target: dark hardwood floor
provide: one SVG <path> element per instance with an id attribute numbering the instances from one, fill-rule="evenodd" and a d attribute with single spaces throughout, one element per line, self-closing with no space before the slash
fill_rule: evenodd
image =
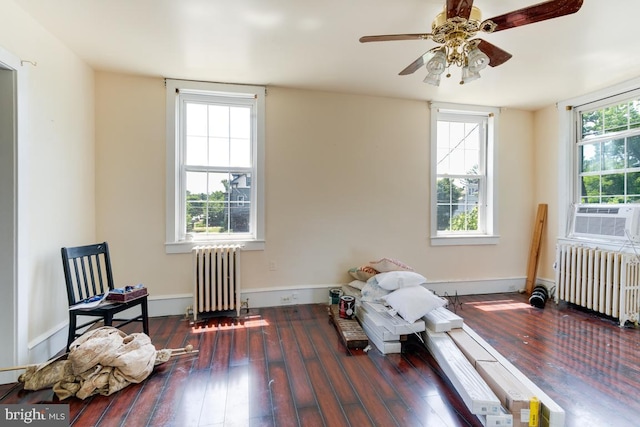
<path id="1" fill-rule="evenodd" d="M 0 385 L 0 403 L 68 403 L 73 426 L 349 426 L 481 426 L 476 417 L 470 413 L 424 346 L 416 339 L 406 340 L 402 354 L 381 355 L 375 348 L 368 352 L 345 349 L 329 319 L 325 304 L 251 309 L 236 320 L 223 317 L 211 318 L 195 327 L 179 316 L 150 318 L 150 335 L 156 348 L 180 348 L 191 343 L 200 353 L 175 358 L 157 367 L 148 379 L 108 397 L 93 396 L 85 400 L 73 398 L 60 402 L 51 390 L 25 391 L 20 384 Z M 619 426 L 636 425 L 640 414 L 640 329 L 619 328 L 615 322 L 565 305 L 548 302 L 544 310 L 530 307 L 524 294 L 461 296 L 455 310 L 468 324 L 566 410 L 566 426 Z"/>

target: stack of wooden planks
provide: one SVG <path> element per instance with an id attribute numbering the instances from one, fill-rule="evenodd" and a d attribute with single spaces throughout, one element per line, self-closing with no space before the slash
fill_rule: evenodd
<path id="1" fill-rule="evenodd" d="M 471 412 L 477 416 L 484 426 L 499 427 L 509 426 L 520 427 L 538 426 L 545 427 L 564 427 L 564 411 L 494 349 L 467 326 L 458 322 L 449 328 L 442 320 L 438 321 L 441 313 L 435 314 L 427 322 L 427 328 L 423 334 L 425 344 L 445 373 Z"/>

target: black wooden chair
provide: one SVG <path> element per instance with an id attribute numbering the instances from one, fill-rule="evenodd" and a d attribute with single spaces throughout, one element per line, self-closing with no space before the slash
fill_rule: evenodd
<path id="1" fill-rule="evenodd" d="M 96 244 L 76 247 L 62 247 L 61 252 L 69 305 L 69 327 L 67 347 L 67 352 L 71 343 L 80 335 L 79 330 L 94 324 L 102 320 L 105 326 L 121 327 L 132 322 L 142 322 L 144 334 L 149 334 L 148 317 L 147 294 L 125 302 L 104 301 L 100 305 L 90 308 L 79 307 L 70 308 L 93 297 L 103 295 L 114 289 L 114 284 L 108 245 L 106 242 Z M 115 319 L 114 315 L 135 306 L 140 306 L 141 314 L 133 318 Z M 95 317 L 95 319 L 81 324 L 77 323 L 77 316 Z M 117 325 L 112 322 L 119 322 Z"/>

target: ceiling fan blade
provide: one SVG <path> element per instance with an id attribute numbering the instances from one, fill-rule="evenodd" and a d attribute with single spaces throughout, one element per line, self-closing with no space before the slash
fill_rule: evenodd
<path id="1" fill-rule="evenodd" d="M 492 21 L 496 26 L 493 32 L 495 32 L 559 17 L 575 13 L 581 8 L 584 0 L 551 0 L 528 7 L 517 10 L 485 20 L 484 22 Z M 483 22 L 481 29 L 485 27 Z"/>
<path id="2" fill-rule="evenodd" d="M 358 40 L 362 43 L 371 42 L 386 41 L 409 40 L 425 40 L 429 39 L 432 35 L 431 33 L 417 33 L 415 34 L 405 34 L 383 35 L 363 36 Z"/>
<path id="3" fill-rule="evenodd" d="M 433 57 L 434 53 L 434 49 L 427 52 L 418 58 L 412 63 L 400 72 L 399 75 L 407 75 L 413 73 L 422 67 Z"/>
<path id="4" fill-rule="evenodd" d="M 470 15 L 473 4 L 473 0 L 447 0 L 446 4 L 447 20 L 455 17 L 461 17 L 468 21 Z"/>
<path id="5" fill-rule="evenodd" d="M 478 45 L 477 43 L 477 48 L 488 56 L 490 60 L 489 64 L 492 68 L 500 65 L 508 60 L 513 56 L 511 54 L 492 44 L 484 40 L 480 39 L 474 39 L 479 41 Z"/>

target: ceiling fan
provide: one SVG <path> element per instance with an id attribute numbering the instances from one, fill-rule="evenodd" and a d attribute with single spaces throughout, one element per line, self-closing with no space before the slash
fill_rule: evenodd
<path id="1" fill-rule="evenodd" d="M 496 67 L 510 59 L 513 55 L 480 38 L 474 38 L 478 32 L 491 33 L 572 14 L 581 8 L 584 0 L 551 0 L 503 14 L 486 20 L 482 20 L 480 9 L 473 6 L 474 0 L 447 0 L 444 9 L 433 21 L 431 33 L 397 34 L 364 36 L 359 39 L 361 43 L 384 41 L 413 40 L 432 40 L 440 45 L 429 50 L 404 69 L 398 74 L 405 75 L 413 73 L 426 64 L 428 74 L 424 81 L 434 85 L 439 85 L 441 74 L 453 64 L 462 68 L 462 77 L 460 84 L 468 83 L 480 77 L 479 72 L 487 66 Z"/>

